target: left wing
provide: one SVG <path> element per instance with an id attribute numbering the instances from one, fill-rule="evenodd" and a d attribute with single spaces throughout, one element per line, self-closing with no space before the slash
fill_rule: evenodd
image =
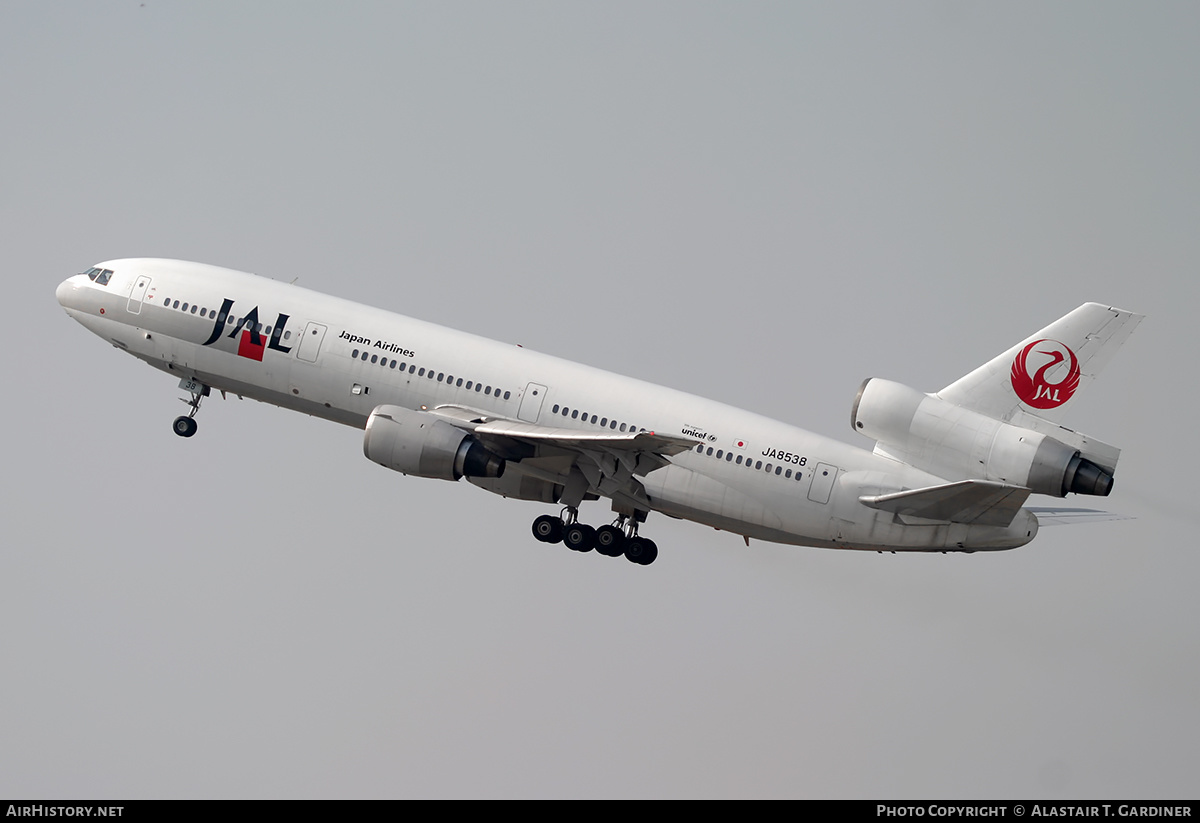
<path id="1" fill-rule="evenodd" d="M 469 431 L 492 451 L 514 463 L 514 467 L 527 474 L 565 485 L 564 501 L 575 506 L 587 490 L 615 499 L 620 498 L 640 508 L 648 507 L 649 501 L 638 477 L 670 464 L 669 457 L 691 450 L 700 442 L 696 439 L 647 431 L 619 433 L 544 426 L 494 415 L 480 410 L 458 405 L 441 405 L 427 411 L 459 428 Z"/>

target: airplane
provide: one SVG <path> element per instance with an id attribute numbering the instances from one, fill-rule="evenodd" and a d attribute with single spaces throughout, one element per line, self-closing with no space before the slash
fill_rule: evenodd
<path id="1" fill-rule="evenodd" d="M 970 552 L 1014 549 L 1033 540 L 1041 525 L 1119 518 L 1089 509 L 1026 506 L 1029 496 L 1109 495 L 1120 450 L 1056 422 L 1140 323 L 1142 315 L 1096 303 L 1084 304 L 937 392 L 928 393 L 877 377 L 864 381 L 852 403 L 851 428 L 876 442 L 869 451 L 718 402 L 263 277 L 205 264 L 152 258 L 104 261 L 60 283 L 55 296 L 71 318 L 124 352 L 178 378 L 191 412 L 173 421 L 175 435 L 193 437 L 202 400 L 215 389 L 362 429 L 365 457 L 406 476 L 469 482 L 492 493 L 557 508 L 533 520 L 534 538 L 649 566 L 658 556 L 657 544 L 638 529 L 652 512 L 728 531 L 745 539 L 811 547 L 896 552 Z M 611 505 L 612 521 L 595 528 L 579 520 L 581 504 L 604 498 Z"/>

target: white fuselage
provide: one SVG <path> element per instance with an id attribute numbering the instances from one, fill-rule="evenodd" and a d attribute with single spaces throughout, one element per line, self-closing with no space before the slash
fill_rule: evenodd
<path id="1" fill-rule="evenodd" d="M 754 413 L 667 388 L 254 275 L 206 265 L 159 259 L 130 259 L 98 264 L 113 274 L 104 286 L 80 274 L 62 283 L 56 295 L 71 316 L 94 333 L 157 368 L 218 389 L 360 428 L 377 405 L 388 404 L 414 409 L 454 403 L 500 417 L 560 428 L 620 432 L 643 429 L 695 439 L 700 447 L 669 458 L 670 464 L 641 478 L 653 510 L 758 539 L 798 545 L 879 550 L 979 550 L 1012 548 L 1030 541 L 1038 529 L 1035 517 L 1023 511 L 1009 527 L 909 522 L 859 503 L 859 496 L 935 485 L 946 481 L 901 463 Z"/>

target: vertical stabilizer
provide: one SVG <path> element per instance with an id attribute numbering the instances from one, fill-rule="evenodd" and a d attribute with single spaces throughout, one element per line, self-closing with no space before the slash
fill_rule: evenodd
<path id="1" fill-rule="evenodd" d="M 997 357 L 936 393 L 939 399 L 1002 421 L 1023 424 L 1028 416 L 1056 422 L 1081 392 L 1107 363 L 1140 322 L 1144 315 L 1088 302 L 1017 344 Z"/>

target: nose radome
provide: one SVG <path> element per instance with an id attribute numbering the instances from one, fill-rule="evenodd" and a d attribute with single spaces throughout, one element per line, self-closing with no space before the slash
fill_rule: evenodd
<path id="1" fill-rule="evenodd" d="M 56 292 L 56 298 L 62 307 L 68 307 L 68 302 L 76 287 L 74 278 L 68 278 L 58 285 Z"/>

